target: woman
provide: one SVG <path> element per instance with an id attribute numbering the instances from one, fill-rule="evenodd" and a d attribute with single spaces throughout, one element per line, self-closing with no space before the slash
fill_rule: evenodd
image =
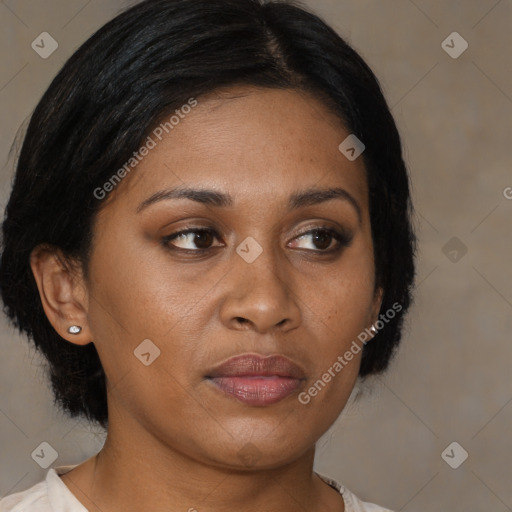
<path id="1" fill-rule="evenodd" d="M 358 379 L 385 371 L 399 342 L 404 316 L 411 302 L 415 248 L 408 183 L 398 132 L 375 77 L 360 57 L 319 18 L 289 3 L 248 0 L 146 0 L 125 11 L 98 31 L 69 59 L 37 106 L 26 133 L 3 226 L 1 292 L 10 320 L 32 339 L 48 360 L 55 399 L 72 416 L 82 416 L 108 429 L 103 450 L 81 464 L 50 469 L 44 482 L 0 501 L 1 511 L 233 510 L 256 511 L 387 511 L 360 499 L 343 486 L 313 471 L 315 444 L 341 413 Z"/>

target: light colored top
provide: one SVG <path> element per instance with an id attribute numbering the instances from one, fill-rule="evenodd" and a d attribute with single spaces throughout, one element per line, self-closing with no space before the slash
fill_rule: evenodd
<path id="1" fill-rule="evenodd" d="M 81 504 L 59 476 L 72 470 L 77 465 L 69 465 L 49 469 L 45 479 L 26 490 L 5 497 L 0 500 L 0 512 L 88 512 L 86 508 Z M 344 500 L 346 512 L 393 512 L 374 504 L 363 502 L 343 486 L 323 475 L 316 473 L 319 477 L 342 494 Z"/>

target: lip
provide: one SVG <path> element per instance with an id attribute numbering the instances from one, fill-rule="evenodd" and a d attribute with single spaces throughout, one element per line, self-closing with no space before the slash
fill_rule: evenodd
<path id="1" fill-rule="evenodd" d="M 284 356 L 276 355 L 264 357 L 258 354 L 245 354 L 233 357 L 209 371 L 205 377 L 213 383 L 218 389 L 244 403 L 255 406 L 271 405 L 280 401 L 295 392 L 305 378 L 305 374 L 301 368 Z"/>

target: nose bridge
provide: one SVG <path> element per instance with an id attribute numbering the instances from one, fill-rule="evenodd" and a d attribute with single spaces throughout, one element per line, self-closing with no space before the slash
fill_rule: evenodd
<path id="1" fill-rule="evenodd" d="M 222 309 L 222 320 L 232 328 L 239 325 L 249 323 L 254 329 L 262 332 L 271 329 L 276 326 L 283 326 L 296 327 L 300 322 L 300 312 L 293 291 L 293 284 L 288 277 L 292 274 L 286 270 L 286 260 L 279 252 L 268 245 L 262 246 L 254 238 L 248 237 L 235 249 L 231 272 L 232 276 L 230 288 Z"/>

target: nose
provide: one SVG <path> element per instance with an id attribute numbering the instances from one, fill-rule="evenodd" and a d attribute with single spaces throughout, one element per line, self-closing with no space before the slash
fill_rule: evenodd
<path id="1" fill-rule="evenodd" d="M 285 268 L 286 263 L 277 261 L 268 251 L 264 251 L 254 262 L 248 263 L 235 254 L 236 261 L 227 277 L 230 281 L 226 297 L 222 304 L 220 314 L 222 323 L 228 328 L 242 330 L 251 329 L 259 333 L 268 333 L 275 329 L 280 329 L 284 331 L 295 329 L 301 322 L 301 314 L 298 304 L 297 292 L 291 278 L 292 273 Z"/>

